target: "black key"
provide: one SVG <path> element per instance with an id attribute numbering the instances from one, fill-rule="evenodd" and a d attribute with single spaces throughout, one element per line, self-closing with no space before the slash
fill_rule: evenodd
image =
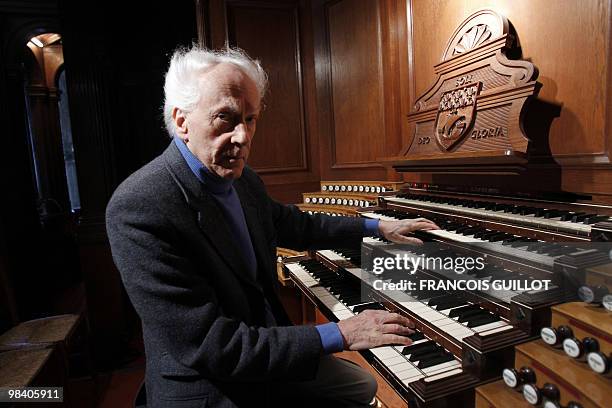
<path id="1" fill-rule="evenodd" d="M 444 295 L 431 298 L 428 302 L 427 301 L 428 306 L 432 307 L 435 306 L 441 302 L 444 302 L 449 300 L 453 300 L 457 298 L 457 297 L 458 296 L 449 294 L 450 295 Z"/>
<path id="2" fill-rule="evenodd" d="M 508 246 L 512 244 L 514 242 L 520 241 L 522 238 L 523 237 L 515 236 L 511 236 L 503 240 L 502 245 L 504 245 Z"/>
<path id="3" fill-rule="evenodd" d="M 552 209 L 548 210 L 543 214 L 543 217 L 547 219 L 556 218 L 561 216 L 567 213 L 567 212 L 564 211 L 564 212 L 558 210 Z"/>
<path id="4" fill-rule="evenodd" d="M 480 316 L 476 318 L 469 320 L 468 321 L 467 327 L 476 327 L 484 325 L 490 323 L 495 322 L 500 320 L 498 316 L 489 313 L 485 316 Z"/>
<path id="5" fill-rule="evenodd" d="M 474 304 L 470 305 L 454 309 L 449 313 L 449 317 L 453 318 L 454 317 L 460 316 L 461 314 L 471 310 L 483 310 L 477 305 Z"/>
<path id="6" fill-rule="evenodd" d="M 519 248 L 528 246 L 531 241 L 523 237 L 522 237 L 518 240 L 514 241 L 510 243 L 510 246 L 514 248 Z"/>
<path id="7" fill-rule="evenodd" d="M 360 305 L 364 303 L 364 301 L 360 298 L 356 299 L 352 299 L 341 302 L 343 303 L 349 307 L 351 306 Z"/>
<path id="8" fill-rule="evenodd" d="M 440 356 L 444 349 L 440 346 L 434 350 L 429 352 L 418 353 L 414 353 L 409 356 L 408 360 L 412 362 L 420 361 L 424 361 Z"/>
<path id="9" fill-rule="evenodd" d="M 526 250 L 530 251 L 531 252 L 535 252 L 544 245 L 547 244 L 544 242 L 536 242 L 532 243 L 529 243 L 527 246 Z"/>
<path id="10" fill-rule="evenodd" d="M 448 362 L 452 361 L 454 358 L 453 354 L 449 352 L 445 352 L 445 353 L 437 357 L 430 359 L 426 361 L 420 361 L 417 365 L 418 369 L 423 369 Z"/>
<path id="11" fill-rule="evenodd" d="M 566 247 L 568 246 L 557 245 L 556 249 L 550 251 L 549 254 L 551 256 L 558 256 L 568 254 L 575 252 L 576 252 L 576 248 Z"/>
<path id="12" fill-rule="evenodd" d="M 550 243 L 545 245 L 544 245 L 537 249 L 536 252 L 542 254 L 547 254 L 558 247 L 558 244 L 554 243 Z"/>
<path id="13" fill-rule="evenodd" d="M 377 302 L 371 302 L 373 303 L 369 303 L 358 305 L 353 308 L 353 312 L 357 314 L 360 313 L 365 310 L 385 310 L 384 306 Z"/>
<path id="14" fill-rule="evenodd" d="M 580 213 L 570 212 L 569 211 L 567 212 L 562 213 L 561 217 L 561 221 L 571 221 L 572 217 L 575 215 L 579 214 L 583 214 L 584 213 Z"/>
<path id="15" fill-rule="evenodd" d="M 474 234 L 474 237 L 476 238 L 487 239 L 484 237 L 488 236 L 488 234 L 492 232 L 492 231 L 484 229 L 485 230 L 480 230 Z"/>
<path id="16" fill-rule="evenodd" d="M 483 309 L 479 309 L 481 310 L 472 310 L 462 313 L 458 318 L 458 322 L 463 323 L 486 315 L 488 312 Z"/>
<path id="17" fill-rule="evenodd" d="M 409 338 L 414 342 L 425 339 L 425 337 L 423 333 L 421 332 L 415 332 L 407 336 Z"/>
<path id="18" fill-rule="evenodd" d="M 489 235 L 486 239 L 491 242 L 497 242 L 502 241 L 511 237 L 512 237 L 512 235 L 502 232 L 496 232 L 493 234 L 489 234 Z"/>
<path id="19" fill-rule="evenodd" d="M 597 222 L 604 221 L 608 219 L 610 217 L 603 215 L 591 215 L 584 218 L 583 222 L 588 225 L 593 224 Z"/>
<path id="20" fill-rule="evenodd" d="M 537 210 L 536 208 L 532 207 L 523 207 L 520 212 L 521 215 L 526 215 L 535 214 Z"/>
<path id="21" fill-rule="evenodd" d="M 424 351 L 432 351 L 437 349 L 435 348 L 439 347 L 439 345 L 433 341 L 428 341 L 414 345 L 405 346 L 403 350 L 402 349 L 402 354 L 407 355 L 416 353 L 420 353 Z"/>
<path id="22" fill-rule="evenodd" d="M 458 307 L 462 306 L 467 305 L 467 301 L 460 299 L 456 299 L 454 300 L 449 301 L 442 303 L 438 303 L 440 304 L 436 305 L 435 309 L 439 311 Z"/>
<path id="23" fill-rule="evenodd" d="M 583 222 L 588 216 L 592 216 L 595 214 L 577 213 L 572 216 L 571 222 L 576 223 Z"/>

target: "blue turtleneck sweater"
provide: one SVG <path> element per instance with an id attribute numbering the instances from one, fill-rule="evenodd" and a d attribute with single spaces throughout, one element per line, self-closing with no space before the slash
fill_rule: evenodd
<path id="1" fill-rule="evenodd" d="M 180 138 L 174 136 L 174 141 L 189 167 L 204 187 L 219 203 L 223 211 L 227 221 L 245 260 L 249 272 L 255 280 L 257 271 L 257 262 L 243 211 L 237 194 L 232 181 L 223 179 L 214 174 L 194 155 Z M 332 353 L 342 351 L 344 347 L 344 341 L 336 323 L 328 323 L 315 326 L 320 336 L 323 349 L 325 353 Z M 365 220 L 364 225 L 364 236 L 378 236 L 378 220 Z"/>

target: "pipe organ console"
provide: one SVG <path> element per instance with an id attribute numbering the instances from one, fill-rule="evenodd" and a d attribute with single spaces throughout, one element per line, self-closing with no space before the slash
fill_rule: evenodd
<path id="1" fill-rule="evenodd" d="M 360 248 L 335 248 L 284 259 L 283 266 L 287 276 L 330 321 L 337 321 L 369 309 L 384 309 L 402 314 L 416 323 L 411 346 L 384 345 L 361 353 L 410 407 L 610 407 L 612 394 L 610 367 L 612 356 L 612 253 L 608 244 L 612 239 L 612 206 L 590 201 L 588 197 L 572 193 L 513 191 L 497 186 L 459 186 L 417 182 L 404 183 L 337 181 L 323 181 L 320 192 L 305 193 L 300 208 L 305 211 L 388 220 L 427 218 L 435 222 L 441 229 L 414 233 L 428 245 L 416 247 L 398 246 L 379 237 L 365 237 Z M 468 17 L 453 34 L 436 69 L 437 81 L 418 99 L 408 119 L 414 137 L 401 156 L 385 159 L 397 172 L 422 172 L 434 174 L 494 174 L 504 178 L 523 174 L 533 165 L 531 141 L 546 138 L 546 134 L 525 134 L 525 130 L 538 128 L 524 125 L 526 102 L 538 95 L 537 70 L 531 62 L 507 58 L 506 53 L 519 47 L 508 20 L 491 10 L 481 10 Z M 422 264 L 412 272 L 391 269 L 375 272 L 368 260 L 401 254 L 414 258 L 445 254 L 486 258 L 486 267 L 457 270 Z M 415 283 L 424 280 L 436 282 L 468 282 L 476 286 L 465 290 L 424 288 Z M 526 287 L 510 285 L 491 289 L 479 284 L 494 281 L 521 281 Z M 399 274 L 406 286 L 396 290 L 381 290 L 380 283 L 395 284 Z M 542 279 L 551 283 L 547 288 L 534 288 Z"/>
<path id="2" fill-rule="evenodd" d="M 347 318 L 366 309 L 385 309 L 405 315 L 415 322 L 417 330 L 412 336 L 413 344 L 407 347 L 387 346 L 362 352 L 365 358 L 411 406 L 461 406 L 504 407 L 512 404 L 558 406 L 606 406 L 589 404 L 565 392 L 567 378 L 554 378 L 543 382 L 536 379 L 542 364 L 517 357 L 537 339 L 538 354 L 545 345 L 551 352 L 580 363 L 582 372 L 601 373 L 597 385 L 606 384 L 612 352 L 602 345 L 610 335 L 581 330 L 583 325 L 571 325 L 570 320 L 550 319 L 551 313 L 570 305 L 598 311 L 599 317 L 591 319 L 594 326 L 605 310 L 603 299 L 609 292 L 607 282 L 612 273 L 609 254 L 592 242 L 594 236 L 586 227 L 609 221 L 612 207 L 600 206 L 591 207 L 541 200 L 513 200 L 509 198 L 453 194 L 421 185 L 406 185 L 392 195 L 379 195 L 376 206 L 360 207 L 356 213 L 361 217 L 393 220 L 426 217 L 436 222 L 442 229 L 415 233 L 424 241 L 437 243 L 450 251 L 486 255 L 488 262 L 486 270 L 466 272 L 471 279 L 551 279 L 554 284 L 549 290 L 532 293 L 519 290 L 491 291 L 379 291 L 374 286 L 374 282 L 387 276 L 375 275 L 365 269 L 361 258 L 395 254 L 397 245 L 376 237 L 363 238 L 362 248 L 337 248 L 312 252 L 309 256 L 289 257 L 283 262 L 286 274 L 330 321 L 335 321 Z M 448 271 L 423 268 L 405 278 L 416 282 L 423 278 L 452 279 Z M 427 255 L 425 246 L 401 250 L 415 256 Z M 481 216 L 465 216 L 466 210 L 478 211 Z M 506 383 L 521 391 L 510 393 Z M 586 302 L 564 304 L 579 298 Z M 323 203 L 317 207 L 324 213 L 327 206 Z M 517 225 L 510 222 L 513 215 L 517 215 Z M 524 218 L 530 216 L 531 225 L 527 227 Z M 589 224 L 589 217 L 596 217 L 597 221 Z M 488 217 L 487 208 L 497 216 Z M 560 390 L 557 398 L 554 390 Z"/>

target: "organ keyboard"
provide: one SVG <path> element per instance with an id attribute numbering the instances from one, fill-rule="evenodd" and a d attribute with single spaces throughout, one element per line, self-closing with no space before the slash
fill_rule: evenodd
<path id="1" fill-rule="evenodd" d="M 439 244 L 433 251 L 486 255 L 488 264 L 482 271 L 468 270 L 463 276 L 442 268 L 420 268 L 414 275 L 404 276 L 405 280 L 416 281 L 423 279 L 463 279 L 467 280 L 522 279 L 529 281 L 540 278 L 552 279 L 554 285 L 548 290 L 525 292 L 520 290 L 430 291 L 425 290 L 387 291 L 375 290 L 375 281 L 392 282 L 393 276 L 375 275 L 365 267 L 365 259 L 383 255 L 408 254 L 412 256 L 431 256 L 432 248 L 399 246 L 379 238 L 365 237 L 360 248 L 336 248 L 312 252 L 309 257 L 286 258 L 284 266 L 287 274 L 328 319 L 335 321 L 347 318 L 366 309 L 385 309 L 405 315 L 415 322 L 417 332 L 413 336 L 413 344 L 407 347 L 387 346 L 363 352 L 364 356 L 406 401 L 413 401 L 418 407 L 443 406 L 460 400 L 464 407 L 474 406 L 474 387 L 500 377 L 500 367 L 513 365 L 515 345 L 537 338 L 541 328 L 550 323 L 550 307 L 575 298 L 577 283 L 568 287 L 564 278 L 581 276 L 585 269 L 608 262 L 609 255 L 592 244 L 589 236 L 582 234 L 588 224 L 589 217 L 577 217 L 572 221 L 551 220 L 583 225 L 575 233 L 566 228 L 562 231 L 542 228 L 535 234 L 524 234 L 525 225 L 520 223 L 514 229 L 509 222 L 483 223 L 472 217 L 457 217 L 458 212 L 441 206 L 435 209 L 415 206 L 408 189 L 378 197 L 378 206 L 360 208 L 356 215 L 384 220 L 413 219 L 427 216 L 443 229 L 414 233 L 422 240 Z M 444 205 L 481 210 L 484 199 L 468 200 L 457 194 L 454 199 L 445 199 Z M 533 211 L 520 203 L 497 210 L 507 216 Z M 565 203 L 567 214 L 583 213 Z M 331 206 L 324 204 L 310 208 L 323 211 Z M 609 213 L 609 208 L 598 206 L 598 212 Z M 608 221 L 607 217 L 597 214 L 597 221 Z M 555 242 L 549 237 L 555 233 Z M 535 213 L 544 214 L 536 208 Z M 471 200 L 477 204 L 466 204 Z"/>
<path id="2" fill-rule="evenodd" d="M 476 223 L 467 221 L 464 223 L 446 218 L 444 213 L 427 214 L 407 208 L 388 209 L 368 210 L 359 213 L 362 217 L 386 220 L 415 219 L 424 216 L 438 224 L 441 230 L 421 231 L 414 235 L 427 240 L 447 243 L 453 246 L 468 250 L 472 249 L 497 258 L 503 263 L 512 267 L 514 271 L 521 271 L 528 270 L 533 277 L 545 278 L 546 274 L 553 271 L 556 263 L 571 262 L 571 258 L 579 261 L 582 266 L 604 263 L 608 259 L 606 254 L 581 241 L 559 242 L 551 242 L 522 235 L 520 229 L 509 232 L 480 226 Z"/>
<path id="3" fill-rule="evenodd" d="M 364 356 L 394 387 L 407 401 L 416 395 L 422 402 L 441 404 L 447 396 L 452 395 L 455 402 L 464 400 L 469 401 L 471 397 L 464 391 L 472 388 L 477 382 L 476 378 L 464 372 L 459 357 L 417 327 L 415 333 L 410 336 L 413 342 L 410 346 L 384 346 L 364 352 Z M 320 260 L 302 259 L 302 261 L 285 263 L 291 277 L 302 290 L 320 309 L 329 320 L 334 321 L 348 318 L 364 310 L 371 309 L 385 309 L 384 305 L 371 298 L 363 297 L 359 280 L 343 277 Z"/>
<path id="4" fill-rule="evenodd" d="M 611 220 L 610 213 L 611 207 L 591 204 L 575 203 L 569 203 L 541 200 L 519 200 L 501 196 L 482 196 L 477 199 L 470 197 L 454 197 L 444 193 L 430 194 L 412 194 L 408 191 L 391 197 L 381 197 L 381 201 L 389 208 L 410 209 L 432 215 L 443 213 L 458 220 L 470 221 L 498 225 L 500 229 L 521 227 L 532 231 L 532 235 L 548 237 L 558 240 L 579 240 L 590 239 L 592 225 L 599 222 L 607 222 Z"/>

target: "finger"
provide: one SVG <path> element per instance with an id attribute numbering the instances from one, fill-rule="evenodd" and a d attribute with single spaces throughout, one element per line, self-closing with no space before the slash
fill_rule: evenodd
<path id="1" fill-rule="evenodd" d="M 388 324 L 392 324 L 394 323 L 399 324 L 406 327 L 413 328 L 415 327 L 413 322 L 409 319 L 408 318 L 397 313 L 388 313 L 385 317 L 383 323 Z"/>
<path id="2" fill-rule="evenodd" d="M 405 336 L 407 336 L 415 332 L 408 327 L 407 327 L 400 324 L 383 324 L 382 327 L 382 333 L 385 334 L 395 334 Z"/>
<path id="3" fill-rule="evenodd" d="M 417 238 L 413 237 L 409 237 L 399 234 L 398 234 L 391 235 L 393 236 L 386 238 L 393 242 L 398 243 L 404 244 L 421 245 L 423 244 L 423 241 Z"/>
<path id="4" fill-rule="evenodd" d="M 439 229 L 439 225 L 438 227 L 435 223 L 425 220 L 427 221 L 421 221 L 413 222 L 410 226 L 413 230 L 430 229 L 435 228 Z"/>
<path id="5" fill-rule="evenodd" d="M 426 225 L 428 225 L 423 228 L 420 228 L 425 230 L 434 229 L 441 229 L 438 225 L 432 222 L 430 223 L 426 223 Z"/>
<path id="6" fill-rule="evenodd" d="M 425 222 L 430 223 L 435 225 L 436 224 L 432 221 L 426 218 L 420 217 L 421 218 L 417 218 L 412 221 L 419 222 Z"/>
<path id="7" fill-rule="evenodd" d="M 427 222 L 411 222 L 411 223 L 398 226 L 393 232 L 405 235 L 420 230 L 426 230 L 439 229 L 439 227 L 435 224 Z"/>
<path id="8" fill-rule="evenodd" d="M 384 335 L 380 336 L 380 341 L 382 341 L 382 344 L 393 345 L 403 345 L 407 346 L 412 344 L 412 340 L 410 338 L 393 334 L 382 334 Z"/>

